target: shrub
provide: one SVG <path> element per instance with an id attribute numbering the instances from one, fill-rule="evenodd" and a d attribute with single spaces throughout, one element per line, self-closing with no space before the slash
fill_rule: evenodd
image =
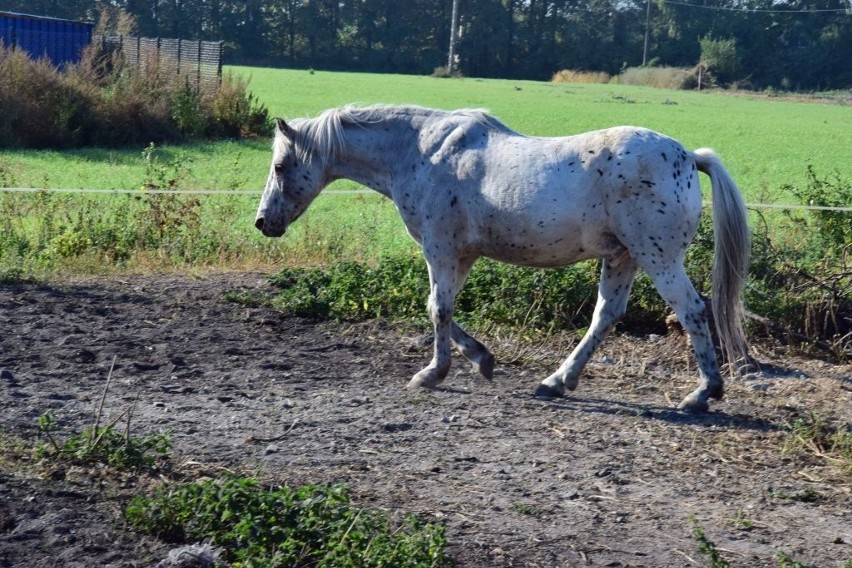
<path id="1" fill-rule="evenodd" d="M 232 137 L 266 135 L 269 130 L 268 110 L 248 91 L 247 80 L 228 75 L 211 91 L 199 91 L 189 85 L 186 79 L 172 70 L 154 65 L 143 66 L 141 70 L 126 64 L 120 54 L 103 53 L 96 45 L 86 49 L 82 61 L 62 74 L 45 59 L 35 61 L 22 51 L 0 46 L 0 137 L 0 147 L 66 148 L 87 145 L 112 146 L 167 141 L 179 141 L 218 136 Z"/>
<path id="2" fill-rule="evenodd" d="M 704 74 L 704 78 L 699 81 L 703 83 L 712 84 L 717 80 L 723 84 L 728 84 L 734 79 L 740 65 L 736 47 L 736 38 L 722 39 L 714 39 L 708 34 L 699 39 L 701 51 L 699 66 L 699 74 Z"/>
<path id="3" fill-rule="evenodd" d="M 0 144 L 7 146 L 24 146 L 37 148 L 54 147 L 62 148 L 85 142 L 90 129 L 86 122 L 92 111 L 92 103 L 85 95 L 63 80 L 46 58 L 34 62 L 23 51 L 7 48 L 0 44 L 0 125 Z"/>
<path id="4" fill-rule="evenodd" d="M 271 129 L 268 109 L 253 96 L 248 90 L 248 79 L 228 73 L 223 78 L 222 82 L 208 102 L 216 134 L 234 138 L 242 136 L 267 135 Z"/>
<path id="5" fill-rule="evenodd" d="M 770 231 L 767 223 L 758 224 L 753 234 L 753 251 L 746 296 L 747 304 L 751 310 L 769 319 L 772 325 L 766 330 L 796 344 L 812 344 L 840 359 L 852 356 L 852 243 L 852 230 L 848 221 L 848 213 L 828 210 L 786 211 L 784 215 L 775 218 L 780 225 L 786 218 L 788 224 L 783 229 L 784 241 L 780 242 Z M 852 202 L 852 184 L 838 176 L 820 178 L 809 166 L 805 184 L 800 187 L 789 185 L 783 188 L 797 196 L 804 205 L 841 206 Z"/>

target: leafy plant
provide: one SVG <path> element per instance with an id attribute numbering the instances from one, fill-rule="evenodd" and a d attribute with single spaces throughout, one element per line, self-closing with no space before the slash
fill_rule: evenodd
<path id="1" fill-rule="evenodd" d="M 732 564 L 722 557 L 717 547 L 705 534 L 703 529 L 695 517 L 691 516 L 689 520 L 693 527 L 692 534 L 698 544 L 698 549 L 700 553 L 706 557 L 710 568 L 731 568 Z"/>
<path id="2" fill-rule="evenodd" d="M 116 429 L 116 422 L 125 416 L 129 416 L 127 412 L 121 414 L 109 424 L 103 427 L 96 426 L 70 436 L 63 441 L 59 441 L 55 435 L 58 430 L 58 426 L 52 413 L 48 412 L 39 417 L 38 423 L 39 430 L 49 441 L 36 447 L 36 456 L 54 460 L 80 464 L 103 464 L 122 470 L 155 469 L 158 459 L 167 455 L 171 447 L 170 437 L 162 433 L 139 438 L 130 435 L 129 428 L 122 431 Z"/>
<path id="3" fill-rule="evenodd" d="M 775 556 L 777 561 L 780 568 L 806 568 L 806 565 L 784 553 L 780 551 L 776 551 Z"/>
<path id="4" fill-rule="evenodd" d="M 48 441 L 35 447 L 37 456 L 54 460 L 83 464 L 104 464 L 117 469 L 152 469 L 156 467 L 157 458 L 166 456 L 171 447 L 170 437 L 163 433 L 141 437 L 131 436 L 131 422 L 133 406 L 128 407 L 111 420 L 106 426 L 101 426 L 102 411 L 112 377 L 115 360 L 114 359 L 100 401 L 95 410 L 92 425 L 81 432 L 70 436 L 63 441 L 59 441 L 56 436 L 58 425 L 53 414 L 49 411 L 41 415 L 38 420 L 38 428 Z M 123 418 L 125 421 L 124 431 L 117 430 L 116 426 Z"/>
<path id="5" fill-rule="evenodd" d="M 827 254 L 834 256 L 844 256 L 849 254 L 852 241 L 852 225 L 849 221 L 848 212 L 838 210 L 818 209 L 807 212 L 807 217 L 795 216 L 788 211 L 788 218 L 807 229 L 814 241 L 814 250 L 819 258 L 823 258 Z M 797 197 L 803 205 L 822 207 L 845 207 L 852 203 L 852 181 L 843 179 L 837 171 L 833 176 L 819 177 L 810 163 L 806 172 L 806 183 L 802 186 L 787 184 L 782 188 Z"/>
<path id="6" fill-rule="evenodd" d="M 400 523 L 393 523 L 385 511 L 354 508 L 344 485 L 265 488 L 255 479 L 234 476 L 216 480 L 209 479 L 193 483 L 160 486 L 153 496 L 137 496 L 126 509 L 126 520 L 136 529 L 173 542 L 206 542 L 224 549 L 224 556 L 236 565 L 262 568 L 282 566 L 353 567 L 439 567 L 453 565 L 445 550 L 444 527 L 423 522 L 413 515 L 407 515 Z"/>

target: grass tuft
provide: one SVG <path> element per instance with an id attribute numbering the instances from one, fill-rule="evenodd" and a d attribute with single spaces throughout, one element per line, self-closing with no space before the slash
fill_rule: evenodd
<path id="1" fill-rule="evenodd" d="M 852 432 L 849 425 L 818 413 L 813 412 L 806 417 L 797 418 L 785 426 L 786 436 L 782 446 L 782 452 L 787 454 L 810 455 L 831 464 L 847 479 L 852 480 Z M 814 497 L 808 493 L 808 500 L 818 500 L 818 495 Z"/>
<path id="2" fill-rule="evenodd" d="M 55 418 L 51 412 L 46 412 L 38 419 L 38 429 L 47 441 L 38 445 L 35 452 L 36 457 L 67 463 L 93 465 L 102 464 L 120 470 L 156 470 L 158 459 L 165 457 L 171 448 L 171 439 L 163 433 L 141 437 L 131 435 L 131 422 L 134 405 L 129 406 L 109 421 L 105 426 L 101 425 L 103 409 L 112 377 L 115 360 L 114 359 L 99 402 L 95 410 L 91 426 L 79 433 L 72 435 L 60 442 L 56 436 L 58 425 Z M 123 421 L 124 429 L 119 431 L 117 425 Z"/>

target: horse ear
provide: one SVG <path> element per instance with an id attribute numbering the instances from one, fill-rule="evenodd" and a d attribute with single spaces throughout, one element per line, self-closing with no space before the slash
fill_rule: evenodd
<path id="1" fill-rule="evenodd" d="M 293 138 L 294 131 L 285 121 L 283 118 L 277 117 L 275 119 L 277 131 L 289 138 Z"/>

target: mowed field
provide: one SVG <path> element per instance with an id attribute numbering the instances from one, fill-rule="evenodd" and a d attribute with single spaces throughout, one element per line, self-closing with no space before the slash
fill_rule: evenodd
<path id="1" fill-rule="evenodd" d="M 688 148 L 712 147 L 720 154 L 749 200 L 792 201 L 782 187 L 803 182 L 807 165 L 824 174 L 850 171 L 848 156 L 852 155 L 852 106 L 713 92 L 674 91 L 623 85 L 568 84 L 484 79 L 440 79 L 419 76 L 383 75 L 236 67 L 224 71 L 250 77 L 250 91 L 276 116 L 291 118 L 316 115 L 324 109 L 347 104 L 396 103 L 445 108 L 486 108 L 518 132 L 539 136 L 561 136 L 628 123 L 657 130 L 681 140 Z M 62 151 L 4 151 L 0 160 L 5 173 L 0 182 L 12 181 L 22 187 L 126 189 L 138 187 L 144 178 L 143 147 Z M 268 140 L 237 142 L 221 142 L 161 147 L 162 160 L 181 155 L 192 159 L 191 175 L 180 182 L 186 188 L 227 189 L 256 189 L 262 186 L 269 166 Z M 338 188 L 355 187 L 351 182 L 339 182 Z"/>
<path id="2" fill-rule="evenodd" d="M 687 148 L 710 147 L 718 152 L 750 203 L 796 204 L 798 200 L 789 188 L 805 186 L 809 166 L 817 176 L 849 177 L 852 147 L 852 107 L 838 103 L 729 93 L 674 91 L 623 85 L 570 84 L 465 78 L 461 79 L 238 67 L 228 67 L 225 72 L 250 78 L 249 89 L 273 116 L 288 118 L 314 116 L 328 108 L 348 104 L 414 104 L 447 109 L 486 108 L 518 132 L 538 136 L 568 135 L 627 123 L 651 128 L 678 138 Z M 240 190 L 239 194 L 199 197 L 201 241 L 214 234 L 216 242 L 206 242 L 201 249 L 217 248 L 215 254 L 171 253 L 168 261 L 185 267 L 186 262 L 232 267 L 319 264 L 346 259 L 371 261 L 387 254 L 416 252 L 390 202 L 371 192 L 338 193 L 362 188 L 346 179 L 334 183 L 289 232 L 284 241 L 264 239 L 253 227 L 253 216 L 270 166 L 270 139 L 157 146 L 147 155 L 144 148 L 91 148 L 76 150 L 4 150 L 0 156 L 0 187 L 54 189 L 137 190 L 153 181 L 177 190 Z M 79 211 L 99 211 L 100 223 L 111 224 L 111 211 L 127 211 L 127 196 L 64 193 L 43 204 L 34 195 L 6 195 L 0 206 L 26 218 L 18 229 L 31 241 L 55 238 L 49 231 L 85 233 L 79 221 L 71 221 Z M 98 260 L 60 260 L 66 270 L 87 272 L 112 267 Z M 769 213 L 770 232 L 782 230 L 772 221 L 779 213 Z M 45 221 L 47 207 L 62 219 Z M 705 192 L 710 191 L 707 179 L 702 176 Z"/>

